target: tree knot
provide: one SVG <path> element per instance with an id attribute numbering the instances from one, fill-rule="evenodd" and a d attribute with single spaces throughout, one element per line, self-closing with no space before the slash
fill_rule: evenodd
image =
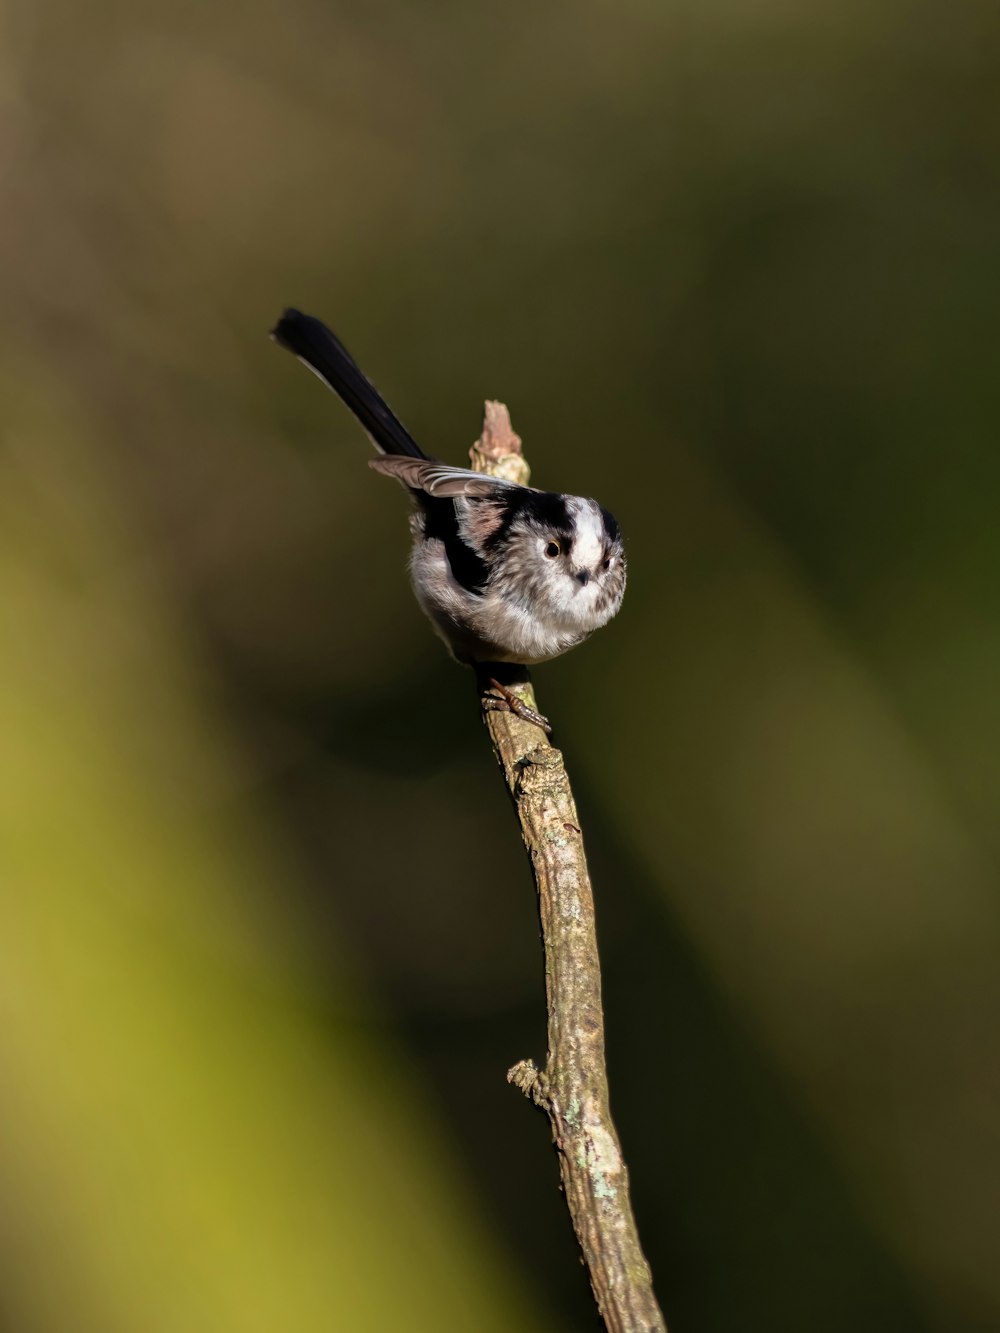
<path id="1" fill-rule="evenodd" d="M 545 1072 L 538 1069 L 533 1060 L 529 1058 L 520 1061 L 507 1071 L 507 1081 L 516 1087 L 528 1098 L 544 1109 L 548 1101 L 548 1082 Z"/>

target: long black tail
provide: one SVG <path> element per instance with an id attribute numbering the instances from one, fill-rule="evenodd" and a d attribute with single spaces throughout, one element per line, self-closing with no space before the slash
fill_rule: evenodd
<path id="1" fill-rule="evenodd" d="M 289 350 L 341 397 L 366 430 L 376 447 L 386 454 L 408 456 L 422 459 L 426 456 L 329 328 L 318 319 L 290 308 L 285 311 L 270 335 L 279 345 Z"/>

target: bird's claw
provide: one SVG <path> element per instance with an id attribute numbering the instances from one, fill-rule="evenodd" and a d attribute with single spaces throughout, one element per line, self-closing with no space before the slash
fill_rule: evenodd
<path id="1" fill-rule="evenodd" d="M 548 719 L 527 704 L 512 691 L 492 677 L 488 683 L 499 695 L 484 694 L 482 698 L 483 711 L 502 711 L 509 712 L 538 727 L 548 734 L 553 730 Z"/>

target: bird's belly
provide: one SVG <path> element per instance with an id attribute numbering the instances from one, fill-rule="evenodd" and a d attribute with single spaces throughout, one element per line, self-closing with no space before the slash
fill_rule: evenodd
<path id="1" fill-rule="evenodd" d="M 596 626 L 582 627 L 566 623 L 550 624 L 521 603 L 504 598 L 493 588 L 481 593 L 471 592 L 455 580 L 439 542 L 425 540 L 415 547 L 411 563 L 414 590 L 422 608 L 455 657 L 462 662 L 505 662 L 531 665 L 554 658 L 585 640 Z"/>
<path id="2" fill-rule="evenodd" d="M 589 637 L 589 630 L 561 625 L 552 625 L 531 612 L 495 596 L 487 599 L 489 603 L 476 618 L 481 646 L 474 660 L 490 660 L 521 663 L 529 665 L 553 659 Z"/>
<path id="3" fill-rule="evenodd" d="M 586 630 L 548 626 L 530 613 L 508 603 L 496 595 L 479 597 L 466 594 L 461 606 L 442 616 L 440 608 L 425 608 L 456 658 L 465 662 L 490 661 L 532 665 L 554 658 L 583 641 L 590 633 Z"/>

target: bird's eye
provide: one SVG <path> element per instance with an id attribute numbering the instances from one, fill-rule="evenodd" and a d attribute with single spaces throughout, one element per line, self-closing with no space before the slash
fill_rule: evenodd
<path id="1" fill-rule="evenodd" d="M 561 547 L 558 541 L 553 540 L 548 543 L 545 548 L 545 555 L 549 558 L 554 558 L 560 555 L 561 551 Z"/>
<path id="2" fill-rule="evenodd" d="M 606 572 L 610 569 L 611 563 L 611 557 L 606 557 L 602 563 L 602 570 Z"/>

